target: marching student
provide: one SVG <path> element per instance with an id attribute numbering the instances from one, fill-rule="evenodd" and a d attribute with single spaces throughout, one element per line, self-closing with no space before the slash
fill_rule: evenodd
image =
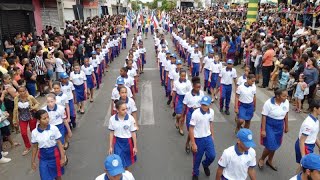
<path id="1" fill-rule="evenodd" d="M 124 80 L 124 85 L 131 89 L 131 91 L 133 95 L 133 99 L 135 99 L 135 96 L 136 92 L 134 88 L 135 82 L 134 84 L 134 79 L 131 77 L 127 75 L 128 71 L 127 67 L 122 67 L 120 70 L 120 76 L 118 78 L 122 77 Z"/>
<path id="2" fill-rule="evenodd" d="M 221 62 L 219 61 L 220 57 L 217 55 L 215 55 L 215 57 L 210 65 L 209 70 L 210 70 L 209 73 L 208 82 L 211 94 L 212 99 L 212 103 L 214 103 L 214 101 L 218 99 L 217 95 L 219 91 L 220 82 L 219 79 L 219 74 L 221 73 L 222 67 L 223 67 Z"/>
<path id="3" fill-rule="evenodd" d="M 174 64 L 176 64 L 176 68 L 174 68 L 170 69 L 168 77 L 169 82 L 168 83 L 169 87 L 170 86 L 169 98 L 167 102 L 167 105 L 170 105 L 172 101 L 173 97 L 172 96 L 172 89 L 174 85 L 174 82 L 178 80 L 179 80 L 180 76 L 180 72 L 182 69 L 182 60 L 179 59 L 177 60 L 176 61 L 175 58 L 172 59 L 174 59 L 176 63 Z M 186 79 L 188 79 L 188 75 L 186 73 Z"/>
<path id="4" fill-rule="evenodd" d="M 276 171 L 278 170 L 274 165 L 272 161 L 275 153 L 277 149 L 281 146 L 282 142 L 283 132 L 286 133 L 289 131 L 288 126 L 288 119 L 289 103 L 287 99 L 288 95 L 287 91 L 283 89 L 276 89 L 275 92 L 275 96 L 269 99 L 264 103 L 262 111 L 261 130 L 261 144 L 265 147 L 261 156 L 259 159 L 258 166 L 261 169 L 263 166 L 266 158 L 268 157 L 268 160 L 266 161 L 266 165 L 269 166 L 272 170 Z"/>
<path id="5" fill-rule="evenodd" d="M 70 117 L 71 123 L 70 121 L 69 125 L 71 128 L 76 128 L 76 114 L 74 104 L 76 103 L 76 99 L 73 97 L 77 97 L 75 95 L 75 89 L 73 83 L 68 79 L 69 77 L 67 73 L 62 73 L 60 76 L 61 88 L 61 92 L 62 90 L 63 94 L 67 95 L 68 99 L 69 109 L 70 113 Z"/>
<path id="6" fill-rule="evenodd" d="M 301 171 L 300 161 L 301 163 L 301 158 L 310 153 L 313 153 L 315 145 L 317 145 L 318 149 L 320 149 L 320 141 L 318 137 L 319 129 L 319 122 L 318 118 L 320 114 L 320 101 L 318 100 L 313 100 L 310 105 L 310 109 L 308 109 L 312 112 L 306 117 L 301 126 L 300 129 L 298 138 L 295 144 L 295 147 L 296 161 L 298 164 L 298 168 L 297 172 Z"/>
<path id="7" fill-rule="evenodd" d="M 114 115 L 110 118 L 108 128 L 110 132 L 109 135 L 109 154 L 116 154 L 120 156 L 123 163 L 124 169 L 128 170 L 130 166 L 134 164 L 136 160 L 136 155 L 138 151 L 137 148 L 137 142 L 135 121 L 133 116 L 127 113 L 127 106 L 125 102 L 116 99 L 115 104 L 118 113 Z"/>
<path id="8" fill-rule="evenodd" d="M 125 87 L 127 90 L 127 96 L 130 98 L 134 97 L 133 96 L 131 91 L 132 90 L 123 84 L 125 83 L 123 78 L 122 77 L 118 77 L 120 78 L 117 78 L 116 83 L 117 84 L 116 87 L 113 88 L 111 98 L 112 102 L 111 103 L 111 115 L 117 114 L 116 113 L 115 108 L 114 104 L 115 105 L 114 101 L 117 100 L 119 100 L 120 96 L 119 92 L 121 87 Z"/>
<path id="9" fill-rule="evenodd" d="M 233 60 L 229 59 L 228 61 L 227 59 L 227 67 L 226 67 L 222 69 L 220 75 L 219 73 L 219 78 L 218 82 L 221 82 L 220 87 L 220 112 L 223 112 L 223 108 L 225 107 L 225 111 L 226 115 L 230 115 L 229 108 L 230 101 L 231 97 L 232 90 L 232 86 L 233 80 L 235 85 L 237 76 L 236 69 L 233 68 Z"/>
<path id="10" fill-rule="evenodd" d="M 160 77 L 161 85 L 164 86 L 165 82 L 163 78 L 163 67 L 162 63 L 163 63 L 166 57 L 166 45 L 162 45 L 162 49 L 163 50 L 159 51 L 157 58 L 158 65 L 160 73 Z"/>
<path id="11" fill-rule="evenodd" d="M 245 123 L 243 127 L 249 129 L 251 120 L 254 114 L 255 109 L 256 105 L 256 86 L 254 86 L 255 79 L 255 75 L 253 74 L 249 74 L 246 78 L 247 81 L 239 86 L 238 87 L 236 91 L 235 101 L 234 110 L 238 117 L 237 126 L 235 130 L 236 134 L 242 126 L 243 123 Z"/>
<path id="12" fill-rule="evenodd" d="M 310 154 L 304 156 L 301 160 L 301 164 L 302 172 L 291 178 L 289 179 L 292 180 L 316 180 L 320 179 L 320 155 L 314 153 L 310 153 Z"/>
<path id="13" fill-rule="evenodd" d="M 122 44 L 121 49 L 126 49 L 127 36 L 127 32 L 122 31 L 121 35 L 122 41 L 121 40 Z"/>
<path id="14" fill-rule="evenodd" d="M 100 84 L 98 83 L 100 82 L 99 77 L 100 77 L 99 74 L 100 70 L 99 72 L 99 67 L 100 63 L 99 56 L 97 56 L 97 52 L 95 51 L 94 51 L 90 54 L 92 54 L 92 58 L 91 56 L 89 60 L 90 65 L 92 65 L 94 69 L 95 78 L 96 82 L 97 89 L 99 89 Z"/>
<path id="15" fill-rule="evenodd" d="M 113 154 L 107 156 L 104 162 L 104 169 L 105 173 L 102 174 L 95 178 L 97 179 L 94 180 L 135 180 L 131 172 L 128 171 L 124 169 L 122 161 L 120 157 L 121 156 L 115 155 L 117 154 Z"/>
<path id="16" fill-rule="evenodd" d="M 195 48 L 195 43 L 193 39 L 189 45 L 188 45 L 186 53 L 187 64 L 190 71 L 191 72 L 192 72 L 192 68 L 190 68 L 191 66 L 191 62 L 192 64 L 191 59 L 191 54 L 194 52 Z"/>
<path id="17" fill-rule="evenodd" d="M 170 70 L 169 67 L 171 63 L 170 57 L 171 55 L 170 51 L 166 51 L 166 58 L 164 59 L 163 60 L 161 64 L 162 64 L 162 78 L 164 82 L 164 86 L 165 92 L 166 97 L 170 96 L 169 95 L 167 91 L 167 84 L 166 82 L 168 77 L 169 71 Z"/>
<path id="18" fill-rule="evenodd" d="M 189 130 L 190 122 L 192 114 L 196 109 L 200 108 L 201 104 L 200 103 L 201 100 L 204 95 L 204 93 L 201 89 L 201 85 L 200 78 L 198 77 L 193 77 L 192 80 L 192 87 L 193 87 L 191 91 L 187 92 L 183 100 L 184 105 L 185 113 L 184 117 L 186 117 L 186 125 L 188 132 Z M 190 138 L 188 135 L 185 148 L 186 153 L 190 154 Z"/>
<path id="19" fill-rule="evenodd" d="M 193 77 L 195 76 L 199 76 L 200 69 L 202 61 L 202 54 L 199 50 L 199 46 L 196 44 L 195 43 L 194 50 L 193 52 L 192 52 L 190 57 L 191 59 L 192 76 Z"/>
<path id="20" fill-rule="evenodd" d="M 166 85 L 167 89 L 166 90 L 166 94 L 168 94 L 168 98 L 167 105 L 171 105 L 170 104 L 172 100 L 172 95 L 171 93 L 172 89 L 172 85 L 173 81 L 172 83 L 170 76 L 172 72 L 172 71 L 176 71 L 177 68 L 176 63 L 176 56 L 173 52 L 170 56 L 170 64 L 167 64 L 169 71 L 167 72 Z"/>
<path id="21" fill-rule="evenodd" d="M 84 114 L 85 100 L 86 102 L 87 96 L 86 98 L 87 92 L 86 81 L 87 79 L 85 73 L 82 71 L 81 70 L 79 64 L 74 64 L 74 72 L 73 70 L 70 74 L 70 81 L 72 81 L 75 89 L 75 95 L 76 103 L 78 107 L 78 112 L 82 114 Z"/>
<path id="22" fill-rule="evenodd" d="M 86 82 L 87 89 L 91 90 L 87 92 L 87 95 L 90 96 L 90 102 L 93 102 L 94 89 L 96 82 L 95 71 L 92 65 L 90 65 L 89 60 L 89 58 L 85 58 L 84 60 L 84 64 L 81 67 L 81 71 L 83 71 L 85 73 L 87 81 Z"/>
<path id="23" fill-rule="evenodd" d="M 133 61 L 131 60 L 126 60 L 126 67 L 128 71 L 127 73 L 129 77 L 132 77 L 130 78 L 134 79 L 134 86 L 135 92 L 138 92 L 138 83 L 139 77 L 137 73 L 137 69 L 135 69 L 133 65 Z"/>
<path id="24" fill-rule="evenodd" d="M 236 90 L 237 88 L 237 87 L 245 83 L 246 81 L 247 83 L 247 78 L 250 72 L 250 67 L 248 66 L 247 65 L 244 69 L 244 74 L 238 78 L 236 86 Z"/>
<path id="25" fill-rule="evenodd" d="M 242 128 L 244 129 L 239 130 L 237 134 L 237 141 L 236 145 L 234 145 L 224 150 L 222 155 L 218 162 L 218 167 L 216 175 L 216 180 L 246 180 L 249 174 L 250 180 L 256 180 L 256 174 L 254 168 L 256 165 L 256 151 L 252 148 L 256 146 L 253 140 L 253 135 L 250 129 Z"/>
<path id="26" fill-rule="evenodd" d="M 184 105 L 183 104 L 183 100 L 187 92 L 191 91 L 192 87 L 191 82 L 187 79 L 186 78 L 186 74 L 187 74 L 185 70 L 180 70 L 180 76 L 178 80 L 174 81 L 172 91 L 172 96 L 174 100 L 171 105 L 172 108 L 174 108 L 174 111 L 176 115 L 176 128 L 179 129 L 179 133 L 183 136 L 184 135 L 183 128 L 184 122 L 184 118 L 182 118 Z"/>
<path id="27" fill-rule="evenodd" d="M 65 150 L 69 148 L 69 139 L 71 138 L 72 134 L 70 126 L 69 127 L 70 121 L 70 110 L 69 103 L 67 95 L 62 92 L 61 90 L 61 86 L 60 82 L 54 82 L 53 85 L 54 94 L 56 95 L 56 104 L 63 106 L 65 109 L 65 116 L 63 117 L 64 121 L 64 124 L 66 128 L 66 134 L 68 134 L 68 136 L 65 136 L 65 140 L 64 147 Z"/>
<path id="28" fill-rule="evenodd" d="M 54 125 L 50 125 L 49 121 L 49 115 L 47 111 L 42 109 L 35 112 L 35 117 L 39 123 L 38 127 L 32 131 L 31 136 L 31 141 L 33 145 L 32 147 L 32 151 L 31 168 L 35 171 L 37 166 L 36 161 L 36 156 L 38 152 L 39 162 L 39 171 L 41 180 L 47 180 L 52 179 L 61 180 L 64 173 L 64 169 L 63 167 L 67 162 L 67 161 L 61 140 L 62 135 L 58 128 Z"/>
<path id="29" fill-rule="evenodd" d="M 214 142 L 213 127 L 214 113 L 213 109 L 209 107 L 211 103 L 211 96 L 205 96 L 200 100 L 201 107 L 195 110 L 192 114 L 189 130 L 189 134 L 192 146 L 193 156 L 193 180 L 198 180 L 199 172 L 199 167 L 201 162 L 205 172 L 206 176 L 210 176 L 210 171 L 209 166 L 214 160 L 216 155 L 215 151 Z M 205 154 L 206 159 L 202 161 L 202 157 L 204 154 Z"/>
<path id="30" fill-rule="evenodd" d="M 97 83 L 98 84 L 100 85 L 102 82 L 102 75 L 105 75 L 104 70 L 104 56 L 101 51 L 101 49 L 99 46 L 97 49 L 96 47 L 97 56 L 99 61 L 98 66 L 98 76 L 100 76 L 96 79 L 98 80 Z"/>
<path id="31" fill-rule="evenodd" d="M 212 63 L 214 63 L 214 59 L 213 52 L 214 54 L 213 50 L 210 49 L 209 52 L 208 56 L 204 57 L 203 62 L 201 67 L 201 71 L 200 71 L 201 73 L 204 72 L 204 92 L 205 90 L 206 92 L 208 87 L 208 92 L 209 94 L 211 93 L 210 88 L 210 84 L 208 82 L 209 77 L 210 73 L 210 68 Z M 204 68 L 204 71 L 203 70 Z"/>
<path id="32" fill-rule="evenodd" d="M 143 47 L 143 43 L 141 40 L 139 43 L 139 49 L 137 51 L 139 52 L 141 61 L 139 69 L 140 73 L 140 74 L 144 73 L 144 66 L 146 63 L 146 48 Z"/>

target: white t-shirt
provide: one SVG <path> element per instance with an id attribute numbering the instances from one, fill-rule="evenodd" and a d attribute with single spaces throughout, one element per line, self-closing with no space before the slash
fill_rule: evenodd
<path id="1" fill-rule="evenodd" d="M 183 100 L 183 102 L 187 107 L 192 108 L 199 108 L 201 106 L 200 102 L 203 96 L 204 96 L 204 92 L 201 90 L 200 89 L 199 94 L 194 94 L 193 95 L 192 90 L 187 93 L 186 94 Z"/>
<path id="2" fill-rule="evenodd" d="M 246 180 L 246 179 L 248 175 L 248 168 L 252 167 L 252 168 L 256 166 L 256 153 L 254 149 L 252 148 L 242 154 L 238 151 L 237 145 L 234 145 L 224 150 L 224 151 L 221 157 L 218 162 L 219 166 L 223 167 L 223 176 L 228 179 L 231 180 Z"/>
<path id="3" fill-rule="evenodd" d="M 53 110 L 51 110 L 46 106 L 42 108 L 42 109 L 47 111 L 49 116 L 49 124 L 52 125 L 58 125 L 63 123 L 63 117 L 65 117 L 65 108 L 63 106 L 59 105 L 56 104 L 56 105 Z"/>
<path id="4" fill-rule="evenodd" d="M 74 85 L 82 85 L 87 79 L 85 73 L 81 70 L 80 69 L 80 73 L 75 73 L 74 71 L 70 73 L 70 81 L 72 81 Z"/>
<path id="5" fill-rule="evenodd" d="M 56 58 L 56 72 L 62 73 L 60 72 L 65 72 L 65 68 L 64 70 L 63 65 L 64 64 L 62 59 L 58 58 Z"/>
<path id="6" fill-rule="evenodd" d="M 118 118 L 118 114 L 115 114 L 110 118 L 109 123 L 108 129 L 111 131 L 114 131 L 114 135 L 115 137 L 124 138 L 130 138 L 132 137 L 131 133 L 136 131 L 137 130 L 135 126 L 135 121 L 133 116 L 129 114 L 126 115 L 123 120 L 122 120 Z"/>
<path id="7" fill-rule="evenodd" d="M 127 171 L 125 171 L 122 175 L 122 180 L 135 180 L 135 178 L 133 176 L 131 172 Z M 95 178 L 97 179 L 94 180 L 105 180 L 105 177 L 106 173 L 104 173 L 102 174 Z"/>
<path id="8" fill-rule="evenodd" d="M 309 115 L 303 122 L 300 128 L 299 135 L 299 140 L 302 134 L 306 136 L 307 136 L 305 143 L 308 144 L 315 144 L 316 140 L 317 140 L 317 136 L 319 132 L 319 120 L 311 115 Z"/>
<path id="9" fill-rule="evenodd" d="M 33 130 L 31 134 L 31 143 L 33 144 L 37 143 L 39 148 L 48 148 L 56 146 L 56 141 L 61 138 L 62 135 L 61 134 L 59 130 L 55 125 L 51 125 L 49 124 L 46 130 L 42 130 L 38 128 L 38 127 Z"/>
<path id="10" fill-rule="evenodd" d="M 194 138 L 202 138 L 211 135 L 210 124 L 210 122 L 213 122 L 214 117 L 214 113 L 213 109 L 210 108 L 209 111 L 204 113 L 201 108 L 197 108 L 192 114 L 192 116 L 190 121 L 190 125 L 193 126 L 194 126 Z"/>
<path id="11" fill-rule="evenodd" d="M 211 44 L 211 42 L 214 38 L 211 36 L 207 36 L 203 39 L 205 40 L 205 44 Z"/>
<path id="12" fill-rule="evenodd" d="M 256 93 L 256 87 L 252 85 L 253 86 L 248 86 L 244 84 L 243 84 L 239 86 L 238 87 L 236 91 L 236 92 L 239 96 L 239 100 L 240 102 L 248 104 L 248 103 L 252 103 L 254 99 L 254 97 Z"/>
<path id="13" fill-rule="evenodd" d="M 188 80 L 187 80 L 184 82 L 180 82 L 180 80 L 176 80 L 178 81 L 174 81 L 174 85 L 172 89 L 174 91 L 179 95 L 184 95 L 188 92 L 191 91 L 192 87 L 191 82 Z"/>
<path id="14" fill-rule="evenodd" d="M 288 113 L 289 109 L 289 102 L 290 101 L 286 100 L 279 105 L 278 106 L 275 102 L 275 98 L 273 97 L 269 99 L 264 103 L 264 105 L 262 111 L 262 115 L 264 115 L 276 120 L 283 120 L 287 113 Z"/>
<path id="15" fill-rule="evenodd" d="M 191 59 L 193 63 L 200 63 L 200 61 L 202 57 L 202 53 L 199 51 L 197 52 L 193 52 L 191 55 Z"/>
<path id="16" fill-rule="evenodd" d="M 233 81 L 233 79 L 237 78 L 237 76 L 236 69 L 232 68 L 231 71 L 229 69 L 228 72 L 226 67 L 222 69 L 220 74 L 219 75 L 220 79 L 221 77 L 221 84 L 228 85 L 232 85 Z"/>
<path id="17" fill-rule="evenodd" d="M 70 80 L 68 83 L 69 84 L 63 85 L 61 82 L 61 91 L 65 94 L 67 95 L 68 99 L 69 100 L 73 99 L 73 92 L 75 89 L 73 84 Z"/>

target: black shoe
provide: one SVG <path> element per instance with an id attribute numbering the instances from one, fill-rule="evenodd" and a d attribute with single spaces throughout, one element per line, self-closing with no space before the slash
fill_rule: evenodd
<path id="1" fill-rule="evenodd" d="M 203 166 L 204 171 L 206 175 L 206 176 L 210 176 L 210 169 L 207 167 Z"/>
<path id="2" fill-rule="evenodd" d="M 229 110 L 227 110 L 225 111 L 226 115 L 230 115 L 230 114 Z"/>
<path id="3" fill-rule="evenodd" d="M 211 95 L 212 94 L 210 90 L 208 88 L 208 95 Z"/>
<path id="4" fill-rule="evenodd" d="M 220 110 L 221 114 L 223 111 L 222 107 Z"/>
<path id="5" fill-rule="evenodd" d="M 170 105 L 171 101 L 169 99 L 167 102 L 167 105 Z"/>
<path id="6" fill-rule="evenodd" d="M 192 180 L 198 180 L 198 176 L 193 175 Z"/>
<path id="7" fill-rule="evenodd" d="M 77 125 L 76 122 L 72 122 L 72 127 L 75 128 L 76 128 Z"/>
<path id="8" fill-rule="evenodd" d="M 172 115 L 174 118 L 176 115 L 176 113 L 174 111 Z"/>

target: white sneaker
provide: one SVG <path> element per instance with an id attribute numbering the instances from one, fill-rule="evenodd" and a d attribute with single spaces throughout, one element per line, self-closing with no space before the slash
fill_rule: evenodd
<path id="1" fill-rule="evenodd" d="M 2 164 L 10 162 L 12 160 L 10 158 L 2 157 L 0 160 L 0 164 Z"/>
<path id="2" fill-rule="evenodd" d="M 8 154 L 8 152 L 6 152 L 2 151 L 1 154 L 3 156 L 7 156 Z"/>

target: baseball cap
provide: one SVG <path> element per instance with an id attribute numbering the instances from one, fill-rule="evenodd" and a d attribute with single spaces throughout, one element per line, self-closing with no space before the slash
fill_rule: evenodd
<path id="1" fill-rule="evenodd" d="M 201 99 L 200 104 L 203 105 L 209 106 L 211 104 L 211 100 L 212 100 L 210 96 L 205 96 Z"/>
<path id="2" fill-rule="evenodd" d="M 252 132 L 251 130 L 246 128 L 243 128 L 239 130 L 237 134 L 237 138 L 248 148 L 257 146 L 256 145 L 255 142 L 253 140 Z"/>
<path id="3" fill-rule="evenodd" d="M 96 55 L 98 53 L 96 51 L 92 51 L 91 53 L 92 55 Z"/>
<path id="4" fill-rule="evenodd" d="M 233 64 L 233 60 L 232 59 L 228 59 L 227 62 L 227 64 Z"/>
<path id="5" fill-rule="evenodd" d="M 169 56 L 172 57 L 176 58 L 176 54 L 174 53 L 173 53 Z"/>
<path id="6" fill-rule="evenodd" d="M 214 52 L 211 48 L 209 51 L 210 54 L 213 54 Z"/>
<path id="7" fill-rule="evenodd" d="M 64 79 L 69 77 L 69 75 L 65 72 L 64 72 L 60 74 L 60 78 Z"/>
<path id="8" fill-rule="evenodd" d="M 120 85 L 124 84 L 124 79 L 125 78 L 119 77 L 116 82 L 116 84 Z"/>
<path id="9" fill-rule="evenodd" d="M 198 44 L 195 44 L 194 47 L 197 48 L 199 47 Z"/>
<path id="10" fill-rule="evenodd" d="M 312 153 L 305 155 L 301 160 L 301 166 L 306 169 L 312 170 L 316 170 L 320 171 L 320 155 L 313 153 Z"/>
<path id="11" fill-rule="evenodd" d="M 124 173 L 125 171 L 123 167 L 123 165 L 121 159 L 118 155 L 114 154 L 107 156 L 104 163 L 105 168 L 109 174 L 110 176 L 114 176 Z"/>
<path id="12" fill-rule="evenodd" d="M 176 64 L 179 65 L 177 64 L 182 64 L 182 62 L 179 58 L 177 61 L 176 59 Z"/>
<path id="13" fill-rule="evenodd" d="M 168 50 L 167 49 L 166 54 L 170 54 L 170 51 Z"/>

